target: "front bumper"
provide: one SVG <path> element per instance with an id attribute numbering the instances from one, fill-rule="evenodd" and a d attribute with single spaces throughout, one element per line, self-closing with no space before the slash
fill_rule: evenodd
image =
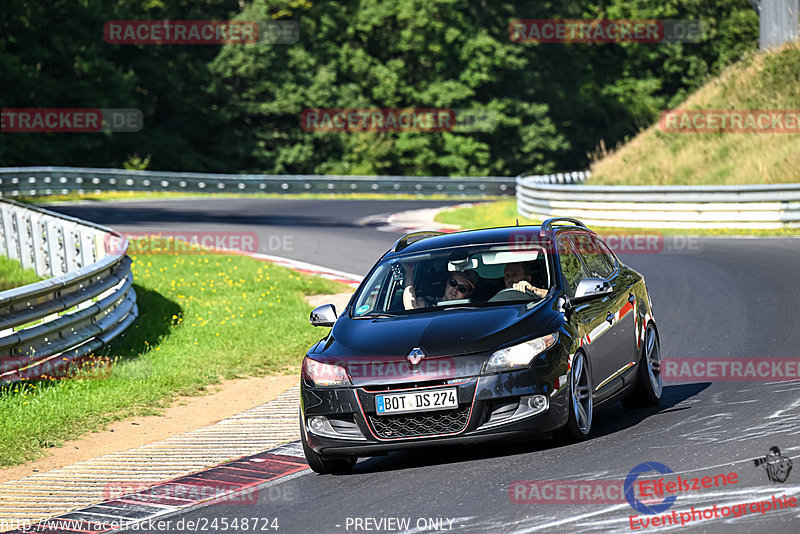
<path id="1" fill-rule="evenodd" d="M 498 440 L 524 439 L 534 435 L 548 433 L 565 425 L 568 417 L 568 392 L 566 386 L 556 390 L 551 376 L 541 377 L 529 369 L 486 376 L 448 380 L 438 384 L 409 385 L 406 389 L 385 389 L 378 387 L 315 388 L 305 381 L 301 383 L 302 421 L 304 434 L 309 445 L 315 452 L 326 455 L 368 455 L 415 447 L 441 445 L 475 443 Z M 421 412 L 396 416 L 375 416 L 375 397 L 379 394 L 418 391 L 415 387 L 457 387 L 459 407 L 448 412 Z M 430 427 L 433 432 L 422 435 L 390 437 L 383 422 L 392 418 L 404 420 L 414 425 L 416 430 L 424 427 L 427 421 L 436 421 Z M 548 401 L 547 407 L 542 413 L 514 418 L 514 407 L 534 395 L 544 395 Z M 308 431 L 307 419 L 314 416 L 326 416 L 342 433 L 334 432 L 335 437 Z"/>

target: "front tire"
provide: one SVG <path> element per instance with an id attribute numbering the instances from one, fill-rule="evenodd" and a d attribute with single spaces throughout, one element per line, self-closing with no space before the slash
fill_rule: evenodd
<path id="1" fill-rule="evenodd" d="M 637 373 L 637 382 L 634 392 L 622 401 L 624 407 L 630 409 L 658 405 L 663 392 L 663 383 L 660 369 L 661 363 L 660 344 L 655 327 L 652 322 L 647 325 Z"/>
<path id="2" fill-rule="evenodd" d="M 357 457 L 330 458 L 315 452 L 308 443 L 306 437 L 306 430 L 301 416 L 300 421 L 301 429 L 301 441 L 305 457 L 310 468 L 317 473 L 322 474 L 344 474 L 350 472 L 356 463 Z"/>
<path id="3" fill-rule="evenodd" d="M 579 441 L 586 440 L 591 432 L 592 425 L 593 403 L 591 376 L 586 357 L 581 351 L 574 356 L 570 373 L 569 388 L 569 416 L 565 429 L 572 438 Z"/>

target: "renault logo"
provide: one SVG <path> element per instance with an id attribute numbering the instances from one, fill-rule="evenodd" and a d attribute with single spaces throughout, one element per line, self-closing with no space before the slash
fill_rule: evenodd
<path id="1" fill-rule="evenodd" d="M 425 351 L 421 348 L 415 348 L 407 355 L 407 359 L 411 364 L 413 366 L 417 366 L 419 363 L 426 355 Z"/>

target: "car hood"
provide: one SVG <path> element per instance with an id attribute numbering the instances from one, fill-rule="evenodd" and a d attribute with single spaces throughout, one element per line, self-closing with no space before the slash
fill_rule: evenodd
<path id="1" fill-rule="evenodd" d="M 344 315 L 335 324 L 328 338 L 316 346 L 310 356 L 323 362 L 330 359 L 346 366 L 355 385 L 412 380 L 416 381 L 473 376 L 479 372 L 483 362 L 495 349 L 549 333 L 546 329 L 558 312 L 550 304 L 542 302 L 529 311 L 525 305 L 513 305 L 484 308 L 456 308 L 389 318 L 365 319 L 352 319 Z M 412 367 L 407 358 L 414 348 L 421 348 L 425 353 L 424 361 Z"/>

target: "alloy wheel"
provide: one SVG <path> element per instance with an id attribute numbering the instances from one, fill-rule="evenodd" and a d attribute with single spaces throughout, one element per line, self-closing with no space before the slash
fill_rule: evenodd
<path id="1" fill-rule="evenodd" d="M 588 368 L 585 363 L 583 353 L 577 353 L 573 361 L 571 387 L 572 403 L 575 419 L 578 427 L 583 434 L 588 434 L 591 428 L 593 405 Z"/>
<path id="2" fill-rule="evenodd" d="M 645 357 L 648 374 L 653 392 L 655 396 L 660 398 L 663 387 L 662 378 L 660 370 L 661 363 L 660 348 L 655 329 L 652 324 L 647 327 L 645 338 Z"/>

